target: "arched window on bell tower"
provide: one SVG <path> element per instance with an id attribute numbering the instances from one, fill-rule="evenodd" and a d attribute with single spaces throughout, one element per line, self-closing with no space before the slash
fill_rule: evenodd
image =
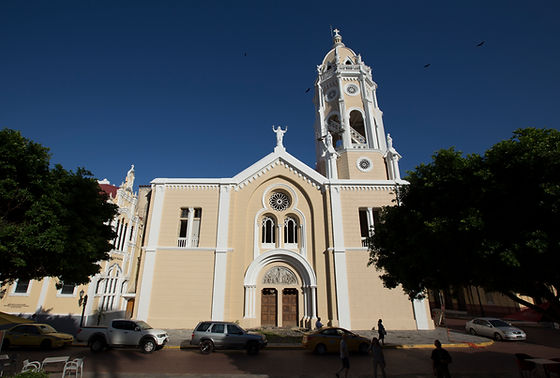
<path id="1" fill-rule="evenodd" d="M 328 130 L 331 134 L 333 141 L 333 145 L 335 149 L 342 146 L 343 142 L 342 141 L 342 129 L 339 114 L 331 114 L 327 120 Z"/>
<path id="2" fill-rule="evenodd" d="M 351 130 L 352 144 L 366 144 L 367 140 L 366 139 L 366 135 L 364 121 L 363 117 L 361 112 L 357 110 L 352 110 L 350 113 L 350 124 Z"/>

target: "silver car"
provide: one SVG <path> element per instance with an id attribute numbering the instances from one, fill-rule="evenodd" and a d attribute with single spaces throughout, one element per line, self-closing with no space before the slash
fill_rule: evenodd
<path id="1" fill-rule="evenodd" d="M 249 354 L 256 354 L 267 345 L 267 340 L 265 336 L 258 334 L 253 334 L 249 333 L 235 323 L 219 321 L 208 321 L 199 323 L 193 332 L 190 344 L 199 346 L 202 354 L 209 354 L 215 349 L 246 349 Z"/>
<path id="2" fill-rule="evenodd" d="M 482 318 L 476 318 L 466 322 L 465 328 L 467 332 L 476 335 L 486 336 L 498 341 L 503 340 L 526 340 L 526 333 L 522 330 L 513 326 L 509 323 L 497 318 L 484 317 Z"/>

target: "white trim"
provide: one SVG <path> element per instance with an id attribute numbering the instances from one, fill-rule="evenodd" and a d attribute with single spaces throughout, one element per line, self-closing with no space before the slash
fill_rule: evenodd
<path id="1" fill-rule="evenodd" d="M 165 185 L 152 184 L 153 211 L 151 217 L 151 223 L 145 253 L 144 265 L 142 274 L 140 292 L 138 299 L 137 319 L 146 321 L 148 319 L 151 294 L 155 271 L 156 250 L 155 249 L 158 243 L 162 217 L 165 192 Z"/>
<path id="2" fill-rule="evenodd" d="M 212 312 L 211 314 L 212 320 L 224 320 L 225 306 L 225 296 L 227 268 L 227 247 L 229 227 L 229 216 L 231 193 L 231 187 L 225 185 L 220 187 L 217 234 L 216 243 L 217 247 L 215 253 L 214 275 L 212 305 Z"/>
<path id="3" fill-rule="evenodd" d="M 351 324 L 348 281 L 347 267 L 346 260 L 344 238 L 344 232 L 341 201 L 340 194 L 340 188 L 337 186 L 331 186 L 330 195 L 332 215 L 332 224 L 334 247 L 334 257 L 335 279 L 338 318 L 340 327 L 351 329 Z"/>

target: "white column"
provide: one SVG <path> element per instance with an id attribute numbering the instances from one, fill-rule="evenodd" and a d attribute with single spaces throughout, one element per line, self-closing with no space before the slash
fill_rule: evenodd
<path id="1" fill-rule="evenodd" d="M 309 318 L 310 303 L 309 302 L 309 293 L 307 285 L 302 287 L 303 297 L 303 311 L 304 309 L 303 317 L 305 323 Z"/>
<path id="2" fill-rule="evenodd" d="M 224 320 L 225 304 L 226 275 L 227 261 L 227 250 L 229 218 L 231 187 L 226 185 L 220 186 L 219 200 L 218 218 L 214 273 L 214 278 L 212 304 L 212 320 Z"/>
<path id="3" fill-rule="evenodd" d="M 155 270 L 156 250 L 158 243 L 161 224 L 165 191 L 164 185 L 152 185 L 152 195 L 153 205 L 151 217 L 151 223 L 145 250 L 144 265 L 141 279 L 140 294 L 137 298 L 138 302 L 137 319 L 146 321 L 148 319 L 152 288 Z"/>
<path id="4" fill-rule="evenodd" d="M 418 330 L 427 330 L 431 329 L 429 320 L 432 318 L 428 314 L 428 307 L 425 299 L 417 300 L 419 299 L 413 299 L 413 306 L 416 324 Z"/>
<path id="5" fill-rule="evenodd" d="M 311 314 L 312 320 L 316 320 L 318 316 L 317 305 L 317 287 L 311 287 L 310 289 L 312 298 L 311 305 L 312 303 L 312 307 Z"/>
<path id="6" fill-rule="evenodd" d="M 43 281 L 40 294 L 36 308 L 35 312 L 42 312 L 43 306 L 45 302 L 48 289 L 50 282 L 50 277 L 44 277 Z"/>
<path id="7" fill-rule="evenodd" d="M 336 286 L 337 307 L 339 326 L 344 328 L 351 329 L 351 321 L 349 305 L 349 296 L 347 268 L 343 233 L 342 210 L 340 194 L 340 188 L 337 186 L 330 186 L 330 194 L 332 214 L 332 223 L 334 246 L 334 262 Z"/>
<path id="8" fill-rule="evenodd" d="M 192 235 L 193 224 L 194 216 L 194 208 L 190 207 L 188 209 L 187 232 L 186 235 L 186 247 L 191 247 L 192 245 L 191 241 Z"/>
<path id="9" fill-rule="evenodd" d="M 300 235 L 300 246 L 301 244 L 300 251 L 301 255 L 306 259 L 307 258 L 306 239 L 307 241 L 306 234 L 304 224 L 302 219 L 302 223 L 299 227 Z"/>

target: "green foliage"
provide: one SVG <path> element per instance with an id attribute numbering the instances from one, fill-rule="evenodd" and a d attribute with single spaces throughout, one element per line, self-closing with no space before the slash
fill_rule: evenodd
<path id="1" fill-rule="evenodd" d="M 16 375 L 12 377 L 14 378 L 48 378 L 49 376 L 49 374 L 43 371 L 35 372 L 28 371 L 26 372 L 19 373 Z"/>
<path id="2" fill-rule="evenodd" d="M 109 241 L 115 236 L 108 222 L 116 215 L 116 206 L 107 202 L 96 181 L 87 170 L 80 168 L 75 172 L 65 170 L 59 164 L 50 169 L 48 149 L 21 136 L 19 132 L 3 128 L 0 132 L 0 283 L 17 279 L 39 279 L 46 276 L 57 277 L 64 282 L 77 284 L 88 282 L 88 277 L 99 271 L 98 261 L 107 259 L 111 246 Z"/>
<path id="3" fill-rule="evenodd" d="M 384 208 L 382 224 L 376 227 L 374 237 L 370 239 L 370 263 L 381 271 L 385 285 L 392 288 L 401 285 L 410 297 L 422 296 L 426 289 L 438 290 L 459 286 L 476 285 L 488 290 L 501 292 L 516 300 L 521 301 L 515 294 L 519 294 L 549 300 L 558 317 L 560 306 L 558 291 L 560 287 L 560 215 L 560 131 L 528 128 L 515 131 L 512 138 L 496 144 L 482 156 L 474 155 L 465 156 L 453 149 L 437 151 L 430 164 L 418 166 L 406 179 L 411 183 L 400 191 L 399 206 Z"/>

